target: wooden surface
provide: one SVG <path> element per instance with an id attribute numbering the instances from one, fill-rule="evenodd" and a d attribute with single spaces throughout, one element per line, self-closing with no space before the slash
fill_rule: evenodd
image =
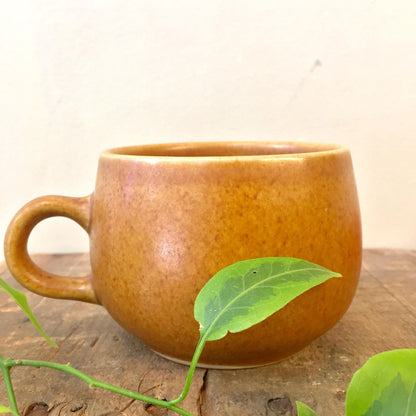
<path id="1" fill-rule="evenodd" d="M 322 416 L 340 416 L 344 414 L 345 391 L 354 372 L 371 356 L 385 350 L 416 347 L 416 251 L 390 250 L 365 250 L 361 280 L 353 303 L 347 313 L 335 327 L 296 355 L 279 363 L 262 368 L 238 370 L 197 370 L 190 393 L 182 407 L 196 415 L 258 416 L 295 415 L 295 411 L 290 409 L 296 400 L 304 401 Z M 175 397 L 181 392 L 188 368 L 166 360 L 158 356 L 118 326 L 100 306 L 81 303 L 43 298 L 27 292 L 29 302 L 44 329 L 60 346 L 54 350 L 39 335 L 25 316 L 5 293 L 0 290 L 0 353 L 6 357 L 46 360 L 72 364 L 76 368 L 94 377 L 120 386 L 167 399 Z M 156 413 L 139 402 L 98 389 L 90 388 L 80 380 L 54 370 L 22 367 L 13 369 L 12 375 L 19 407 L 25 416 L 36 415 L 30 408 L 35 403 L 46 403 L 37 416 L 48 413 L 53 416 L 80 415 L 106 416 L 117 415 L 174 415 L 163 410 Z M 37 263 L 51 271 L 74 275 L 88 273 L 88 254 L 72 254 L 68 255 L 40 255 L 35 258 Z M 2 263 L 0 267 L 0 277 L 19 288 Z M 0 404 L 8 404 L 3 383 L 0 387 Z"/>

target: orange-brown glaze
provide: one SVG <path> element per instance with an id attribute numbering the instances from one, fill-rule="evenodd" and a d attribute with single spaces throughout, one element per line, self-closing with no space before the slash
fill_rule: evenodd
<path id="1" fill-rule="evenodd" d="M 291 256 L 311 261 L 343 274 L 343 278 L 332 280 L 309 291 L 263 322 L 248 330 L 206 345 L 201 361 L 207 364 L 234 365 L 256 365 L 279 360 L 299 350 L 333 326 L 346 311 L 352 300 L 358 281 L 361 263 L 361 227 L 358 201 L 350 155 L 347 149 L 338 146 L 294 143 L 281 144 L 255 143 L 230 144 L 226 143 L 151 145 L 105 152 L 101 155 L 93 200 L 90 233 L 93 283 L 97 298 L 120 324 L 160 353 L 182 360 L 190 360 L 199 336 L 198 326 L 193 317 L 193 304 L 198 292 L 207 280 L 223 267 L 243 259 L 274 256 Z"/>

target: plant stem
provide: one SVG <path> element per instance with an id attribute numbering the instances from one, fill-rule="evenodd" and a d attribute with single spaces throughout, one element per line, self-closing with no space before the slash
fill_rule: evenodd
<path id="1" fill-rule="evenodd" d="M 188 372 L 184 388 L 182 392 L 179 397 L 168 402 L 170 404 L 177 404 L 184 400 L 187 395 L 189 391 L 192 379 L 199 359 L 203 349 L 206 342 L 206 338 L 208 334 L 205 332 L 203 335 L 201 332 L 201 335 L 193 355 Z"/>
<path id="2" fill-rule="evenodd" d="M 4 364 L 5 362 L 4 358 L 0 355 L 0 366 L 2 374 L 4 379 L 6 390 L 8 397 L 10 409 L 14 415 L 19 415 L 18 407 L 17 404 L 14 392 L 10 375 L 10 367 L 9 367 Z"/>
<path id="3" fill-rule="evenodd" d="M 9 372 L 10 368 L 17 366 L 27 366 L 39 368 L 44 367 L 62 371 L 77 377 L 86 382 L 91 387 L 98 387 L 130 398 L 166 408 L 184 416 L 195 416 L 181 408 L 178 407 L 173 403 L 147 396 L 107 383 L 95 379 L 70 366 L 70 364 L 62 364 L 42 361 L 28 360 L 0 359 L 0 364 L 5 380 L 7 392 L 13 392 Z M 13 399 L 10 403 L 11 409 L 18 414 L 16 402 L 13 395 Z M 9 394 L 9 400 L 12 398 Z"/>

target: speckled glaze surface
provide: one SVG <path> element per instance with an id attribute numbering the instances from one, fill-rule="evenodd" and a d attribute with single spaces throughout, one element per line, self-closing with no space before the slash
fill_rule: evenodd
<path id="1" fill-rule="evenodd" d="M 219 341 L 207 343 L 201 358 L 202 364 L 222 366 L 253 366 L 277 361 L 296 352 L 332 327 L 348 309 L 356 290 L 361 266 L 361 229 L 359 207 L 351 159 L 348 149 L 335 145 L 311 143 L 266 143 L 256 142 L 242 143 L 225 142 L 150 145 L 115 149 L 103 152 L 100 157 L 94 194 L 85 198 L 63 200 L 58 197 L 58 201 L 42 200 L 43 205 L 52 205 L 54 209 L 42 210 L 38 201 L 30 203 L 14 218 L 6 236 L 5 248 L 6 260 L 14 276 L 30 289 L 47 296 L 77 299 L 102 304 L 115 320 L 157 352 L 180 361 L 190 361 L 199 335 L 198 326 L 193 317 L 193 304 L 197 294 L 207 280 L 223 267 L 243 259 L 271 256 L 291 256 L 311 261 L 343 274 L 342 279 L 333 279 L 307 292 L 263 322 L 241 333 L 231 334 Z M 24 229 L 27 236 L 36 222 L 51 215 L 65 215 L 78 221 L 89 233 L 92 277 L 70 279 L 59 287 L 49 284 L 57 279 L 33 265 L 28 257 L 22 261 L 16 247 L 25 243 L 15 228 Z M 68 204 L 75 204 L 75 213 L 68 214 Z M 33 210 L 40 211 L 34 220 Z M 19 216 L 27 217 L 25 223 Z"/>

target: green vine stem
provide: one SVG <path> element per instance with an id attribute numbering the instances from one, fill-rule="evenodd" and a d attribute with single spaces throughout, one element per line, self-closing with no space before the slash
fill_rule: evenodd
<path id="1" fill-rule="evenodd" d="M 12 411 L 13 415 L 19 415 L 17 403 L 15 397 L 11 379 L 10 374 L 10 367 L 6 365 L 5 364 L 7 360 L 5 360 L 0 354 L 0 368 L 4 379 L 5 385 L 9 400 L 10 410 Z"/>
<path id="2" fill-rule="evenodd" d="M 207 335 L 205 332 L 205 335 L 200 337 L 191 362 L 190 365 L 185 383 L 184 389 L 183 390 L 179 397 L 168 402 L 170 404 L 174 405 L 179 403 L 184 400 L 187 395 L 189 391 L 192 379 L 199 359 L 206 342 Z"/>
<path id="3" fill-rule="evenodd" d="M 130 398 L 166 408 L 175 412 L 180 415 L 187 416 L 195 416 L 181 408 L 176 406 L 176 399 L 174 403 L 151 397 L 135 392 L 107 383 L 97 380 L 74 368 L 69 364 L 66 365 L 57 363 L 33 360 L 25 360 L 5 359 L 0 356 L 0 365 L 4 378 L 7 392 L 11 409 L 15 414 L 19 414 L 13 389 L 10 377 L 10 369 L 13 367 L 22 366 L 26 366 L 38 368 L 43 367 L 50 368 L 64 372 L 77 377 L 86 382 L 91 387 L 101 388 Z"/>

